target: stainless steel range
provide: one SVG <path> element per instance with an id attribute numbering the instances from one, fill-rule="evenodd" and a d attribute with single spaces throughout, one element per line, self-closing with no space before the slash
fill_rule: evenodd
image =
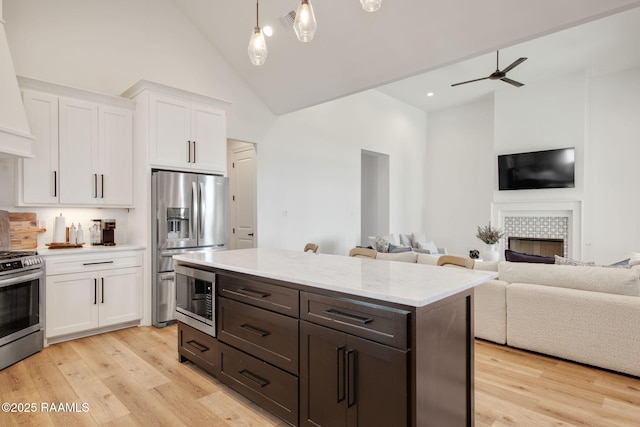
<path id="1" fill-rule="evenodd" d="M 0 251 L 0 370 L 43 349 L 44 337 L 44 266 L 42 258 L 34 251 L 13 252 L 9 251 Z"/>

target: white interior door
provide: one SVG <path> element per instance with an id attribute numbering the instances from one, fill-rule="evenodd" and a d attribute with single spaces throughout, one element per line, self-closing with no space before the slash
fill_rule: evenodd
<path id="1" fill-rule="evenodd" d="M 229 140 L 229 146 L 230 159 L 229 172 L 230 204 L 230 224 L 231 228 L 230 249 L 252 248 L 257 246 L 256 195 L 256 150 L 253 144 Z"/>

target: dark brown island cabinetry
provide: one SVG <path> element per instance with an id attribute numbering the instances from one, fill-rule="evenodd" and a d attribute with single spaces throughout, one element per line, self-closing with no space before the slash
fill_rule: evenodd
<path id="1" fill-rule="evenodd" d="M 181 361 L 188 359 L 214 375 L 222 382 L 292 425 L 322 427 L 355 426 L 374 427 L 473 426 L 473 337 L 472 330 L 473 290 L 466 290 L 422 307 L 408 306 L 277 280 L 203 266 L 190 266 L 216 272 L 217 337 L 212 337 L 179 322 L 179 352 Z"/>

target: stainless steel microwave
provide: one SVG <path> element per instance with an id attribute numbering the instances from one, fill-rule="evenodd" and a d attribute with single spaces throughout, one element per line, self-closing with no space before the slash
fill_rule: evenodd
<path id="1" fill-rule="evenodd" d="M 193 327 L 211 336 L 216 337 L 216 320 L 215 297 L 215 273 L 194 268 L 183 265 L 175 265 L 175 272 L 176 298 L 176 319 Z"/>

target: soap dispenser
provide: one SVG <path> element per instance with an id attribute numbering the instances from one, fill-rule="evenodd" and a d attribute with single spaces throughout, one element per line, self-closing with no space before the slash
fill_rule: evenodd
<path id="1" fill-rule="evenodd" d="M 81 224 L 79 223 L 77 228 L 76 235 L 76 241 L 79 245 L 84 243 L 83 240 L 83 229 L 81 228 Z"/>

